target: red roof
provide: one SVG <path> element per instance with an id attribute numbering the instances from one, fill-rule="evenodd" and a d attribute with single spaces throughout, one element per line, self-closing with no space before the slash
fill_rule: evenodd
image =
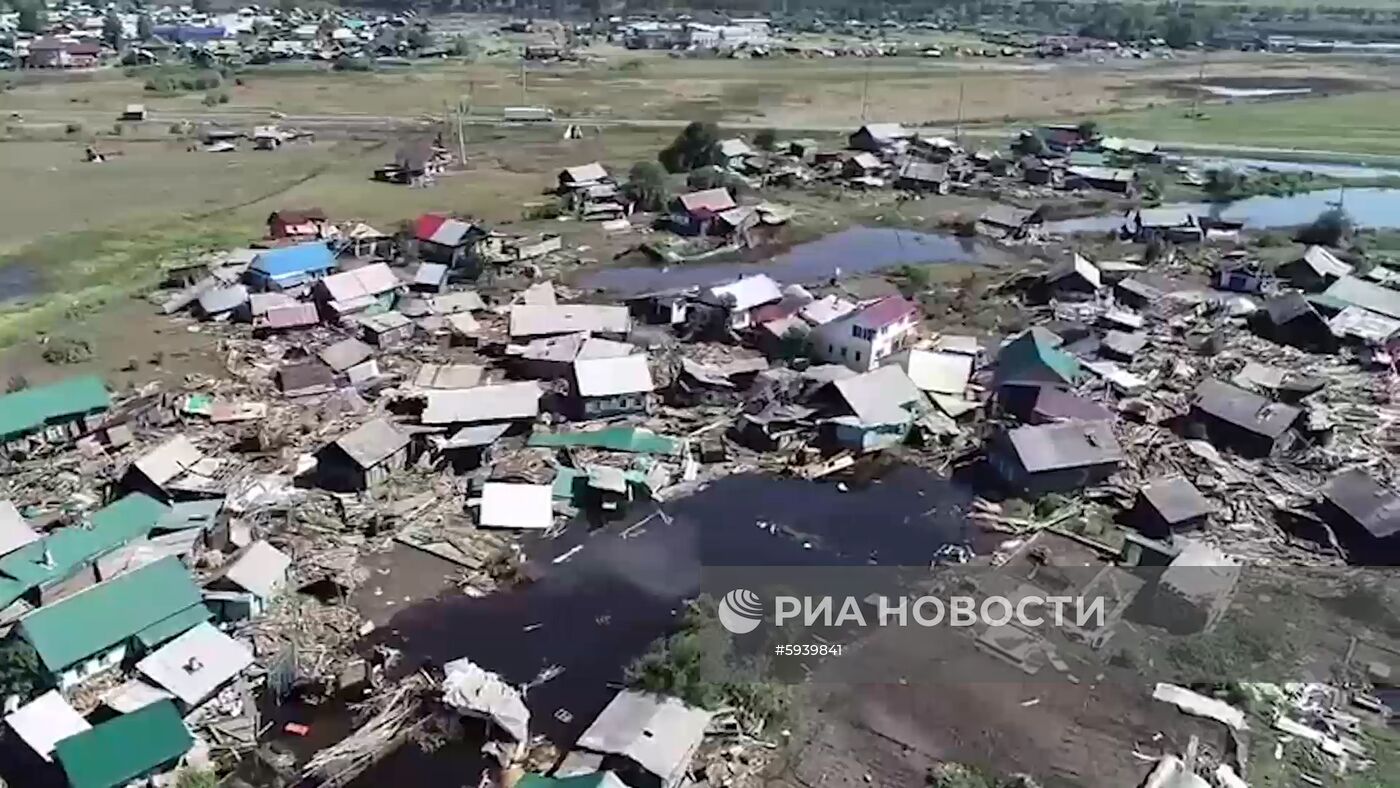
<path id="1" fill-rule="evenodd" d="M 326 213 L 319 207 L 298 209 L 286 209 L 275 212 L 269 216 L 268 222 L 280 221 L 286 224 L 295 225 L 316 222 L 326 222 L 328 218 Z"/>
<path id="2" fill-rule="evenodd" d="M 868 328 L 877 328 L 894 323 L 916 310 L 915 305 L 899 295 L 892 295 L 878 301 L 859 312 L 855 319 L 861 325 Z"/>
<path id="3" fill-rule="evenodd" d="M 420 239 L 430 239 L 445 222 L 450 218 L 439 214 L 425 214 L 417 219 L 414 224 L 414 237 Z"/>

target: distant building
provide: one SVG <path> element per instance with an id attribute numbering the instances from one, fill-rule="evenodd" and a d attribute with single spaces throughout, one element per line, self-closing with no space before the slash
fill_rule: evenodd
<path id="1" fill-rule="evenodd" d="M 91 68 L 100 64 L 102 47 L 99 43 L 47 36 L 33 40 L 29 45 L 25 65 L 30 68 Z"/>
<path id="2" fill-rule="evenodd" d="M 897 149 L 913 140 L 916 134 L 897 123 L 875 123 L 862 126 L 848 137 L 848 148 L 855 150 L 876 153 Z"/>
<path id="3" fill-rule="evenodd" d="M 331 226 L 325 212 L 318 207 L 292 210 L 281 210 L 270 214 L 267 220 L 268 237 L 277 240 L 286 239 L 304 241 L 314 240 L 326 237 Z"/>
<path id="4" fill-rule="evenodd" d="M 670 212 L 670 222 L 676 232 L 686 235 L 705 235 L 716 231 L 722 224 L 717 220 L 721 214 L 736 208 L 737 204 L 728 190 L 721 187 L 679 195 L 673 200 Z"/>
<path id="5" fill-rule="evenodd" d="M 426 214 L 417 219 L 413 226 L 414 237 L 417 241 L 419 257 L 424 261 L 444 264 L 454 269 L 465 270 L 468 276 L 473 276 L 479 265 L 475 247 L 486 234 L 485 230 L 474 224 L 437 214 Z"/>

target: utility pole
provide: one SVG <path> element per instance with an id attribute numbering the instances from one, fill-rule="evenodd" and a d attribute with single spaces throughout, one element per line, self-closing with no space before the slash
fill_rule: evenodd
<path id="1" fill-rule="evenodd" d="M 870 80 L 870 61 L 867 59 L 863 82 L 860 117 L 862 124 L 866 122 L 867 117 L 869 86 Z"/>
<path id="2" fill-rule="evenodd" d="M 1204 90 L 1203 85 L 1207 59 L 1207 53 L 1203 50 L 1202 55 L 1195 92 L 1194 91 L 1191 113 L 1191 119 L 1196 120 L 1199 116 L 1199 104 Z"/>
<path id="3" fill-rule="evenodd" d="M 965 83 L 960 79 L 955 128 L 955 140 L 960 146 L 962 143 L 961 129 L 963 120 L 963 112 Z"/>
<path id="4" fill-rule="evenodd" d="M 522 55 L 521 64 L 520 80 L 521 90 L 521 106 L 529 106 L 527 95 L 526 59 Z"/>
<path id="5" fill-rule="evenodd" d="M 461 166 L 465 167 L 466 161 L 464 137 L 464 118 L 467 108 L 467 102 L 464 100 L 459 100 L 457 110 L 457 116 L 456 120 L 459 155 L 459 162 Z"/>

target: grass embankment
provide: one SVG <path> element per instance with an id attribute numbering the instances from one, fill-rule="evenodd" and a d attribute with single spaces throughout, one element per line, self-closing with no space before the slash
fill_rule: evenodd
<path id="1" fill-rule="evenodd" d="M 1204 111 L 1205 117 L 1192 119 L 1181 107 L 1159 108 L 1137 112 L 1110 114 L 1095 118 L 1105 132 L 1117 135 L 1204 145 L 1245 146 L 1337 152 L 1400 157 L 1400 91 L 1385 91 L 1322 98 L 1207 106 Z"/>
<path id="2" fill-rule="evenodd" d="M 35 243 L 14 255 L 0 259 L 0 266 L 23 265 L 39 278 L 38 295 L 0 305 L 0 348 L 45 333 L 63 333 L 65 324 L 79 322 L 97 310 L 117 300 L 157 285 L 165 264 L 247 241 L 247 233 L 198 222 L 182 222 L 135 233 L 119 230 L 100 230 L 74 233 Z"/>

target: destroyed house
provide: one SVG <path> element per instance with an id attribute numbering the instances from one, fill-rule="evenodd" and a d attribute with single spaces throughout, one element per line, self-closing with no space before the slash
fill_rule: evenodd
<path id="1" fill-rule="evenodd" d="M 157 500 L 141 493 L 122 498 L 91 514 L 80 525 L 60 528 L 0 558 L 0 610 L 23 597 L 32 605 L 39 605 L 96 582 L 95 562 L 100 557 L 124 545 L 147 535 L 169 510 Z"/>
<path id="2" fill-rule="evenodd" d="M 984 210 L 977 220 L 977 228 L 980 233 L 1001 238 L 1018 238 L 1024 235 L 1027 227 L 1032 224 L 1039 224 L 1040 212 L 1002 204 L 993 204 Z"/>
<path id="3" fill-rule="evenodd" d="M 1305 292 L 1322 292 L 1342 278 L 1350 275 L 1353 269 L 1351 265 L 1345 263 L 1324 247 L 1312 244 L 1306 248 L 1302 256 L 1277 267 L 1274 273 L 1276 277 Z"/>
<path id="4" fill-rule="evenodd" d="M 1194 216 L 1188 210 L 1169 208 L 1145 208 L 1137 211 L 1133 216 L 1129 226 L 1135 241 L 1146 242 L 1154 238 L 1173 243 L 1193 243 L 1202 241 L 1205 233 Z"/>
<path id="5" fill-rule="evenodd" d="M 259 252 L 245 274 L 245 280 L 249 286 L 262 291 L 291 289 L 319 278 L 335 268 L 335 255 L 326 243 L 317 241 Z"/>
<path id="6" fill-rule="evenodd" d="M 1400 290 L 1393 289 L 1351 276 L 1344 276 L 1327 288 L 1323 294 L 1336 302 L 1359 307 L 1391 318 L 1400 319 Z"/>
<path id="7" fill-rule="evenodd" d="M 683 356 L 680 369 L 669 396 L 675 404 L 686 407 L 698 405 L 723 405 L 737 403 L 742 392 L 748 388 L 757 373 L 768 368 L 768 361 L 762 358 L 750 359 L 738 359 L 732 362 L 720 365 L 704 364 Z"/>
<path id="8" fill-rule="evenodd" d="M 328 489 L 342 491 L 359 491 L 377 488 L 395 471 L 403 469 L 407 463 L 410 438 L 385 419 L 377 419 L 361 426 L 331 443 L 318 452 L 316 473 L 319 484 Z"/>
<path id="9" fill-rule="evenodd" d="M 1279 343 L 1317 352 L 1330 352 L 1336 349 L 1337 339 L 1327 322 L 1301 292 L 1290 292 L 1267 300 L 1261 309 L 1251 317 L 1254 330 L 1262 336 Z"/>
<path id="10" fill-rule="evenodd" d="M 75 440 L 88 432 L 90 427 L 97 426 L 94 418 L 108 409 L 111 399 L 103 380 L 92 375 L 72 378 L 52 384 L 27 388 L 0 396 L 0 447 L 36 435 L 42 443 L 64 444 Z"/>
<path id="11" fill-rule="evenodd" d="M 1080 254 L 1074 252 L 1069 259 L 1058 264 L 1045 273 L 1044 282 L 1050 288 L 1058 292 L 1068 292 L 1092 294 L 1102 287 L 1102 275 L 1097 266 Z"/>
<path id="12" fill-rule="evenodd" d="M 237 621 L 256 618 L 262 615 L 274 599 L 284 591 L 288 584 L 291 558 L 265 541 L 260 540 L 253 543 L 228 561 L 207 584 L 206 602 L 221 621 Z"/>
<path id="13" fill-rule="evenodd" d="M 1230 447 L 1242 455 L 1255 457 L 1266 456 L 1278 449 L 1287 448 L 1291 429 L 1302 412 L 1297 408 L 1283 403 L 1277 403 L 1214 379 L 1206 379 L 1195 391 L 1191 414 L 1192 420 L 1203 427 L 1209 440 L 1219 447 Z"/>
<path id="14" fill-rule="evenodd" d="M 916 306 L 902 296 L 894 295 L 882 299 L 855 312 L 813 329 L 809 342 L 814 357 L 828 363 L 838 363 L 858 372 L 874 369 L 881 360 L 906 348 L 918 325 L 919 314 Z"/>
<path id="15" fill-rule="evenodd" d="M 647 408 L 654 384 L 645 353 L 617 357 L 579 360 L 573 363 L 575 411 L 579 418 L 592 419 L 626 413 L 644 412 Z"/>
<path id="16" fill-rule="evenodd" d="M 397 310 L 383 313 L 360 317 L 358 321 L 362 329 L 365 340 L 371 345 L 380 349 L 397 347 L 410 343 L 416 330 L 416 324 Z"/>
<path id="17" fill-rule="evenodd" d="M 268 229 L 268 237 L 277 240 L 287 239 L 302 240 L 310 240 L 324 237 L 330 225 L 326 214 L 320 207 L 296 210 L 280 210 L 269 215 L 266 222 Z"/>
<path id="18" fill-rule="evenodd" d="M 996 360 L 995 382 L 999 386 L 1011 384 L 1023 384 L 1068 386 L 1076 383 L 1083 378 L 1084 372 L 1078 360 L 1058 347 L 1060 339 L 1045 329 L 1034 327 L 1019 335 L 1001 349 Z"/>
<path id="19" fill-rule="evenodd" d="M 898 365 L 889 365 L 864 373 L 836 380 L 830 383 L 845 411 L 852 415 L 841 415 L 829 420 L 834 442 L 839 445 L 863 451 L 876 450 L 900 443 L 908 435 L 913 423 L 932 409 L 931 403 Z"/>
<path id="20" fill-rule="evenodd" d="M 253 663 L 253 652 L 245 645 L 205 622 L 196 625 L 137 662 L 134 667 L 150 683 L 174 696 L 182 710 L 193 710 L 230 684 Z"/>
<path id="21" fill-rule="evenodd" d="M 688 235 L 704 235 L 721 226 L 719 215 L 738 207 L 727 188 L 720 187 L 711 189 L 683 194 L 673 200 L 670 213 L 670 222 L 676 232 Z"/>
<path id="22" fill-rule="evenodd" d="M 576 749 L 602 757 L 596 770 L 614 772 L 628 785 L 637 788 L 675 788 L 684 782 L 692 760 L 702 741 L 712 713 L 686 704 L 675 698 L 625 690 L 614 697 L 576 742 Z"/>
<path id="23" fill-rule="evenodd" d="M 202 602 L 200 592 L 186 568 L 174 557 L 166 557 L 101 583 L 29 613 L 18 622 L 15 632 L 34 648 L 45 671 L 56 686 L 65 691 L 122 664 L 137 650 L 150 650 L 211 617 Z"/>
<path id="24" fill-rule="evenodd" d="M 1347 550 L 1352 564 L 1400 564 L 1400 494 L 1380 484 L 1363 470 L 1355 469 L 1336 475 L 1323 490 L 1322 514 Z"/>
<path id="25" fill-rule="evenodd" d="M 1001 433 L 994 439 L 988 455 L 990 465 L 1011 489 L 1036 494 L 1074 491 L 1104 481 L 1116 470 L 1123 458 L 1123 453 L 1108 421 L 1072 422 L 1014 428 Z"/>
<path id="26" fill-rule="evenodd" d="M 897 171 L 894 182 L 895 188 L 916 192 L 938 194 L 949 194 L 952 181 L 948 166 L 944 164 L 935 164 L 914 159 L 904 161 Z"/>
<path id="27" fill-rule="evenodd" d="M 55 759 L 61 767 L 71 788 L 109 788 L 126 785 L 137 779 L 172 769 L 193 745 L 193 738 L 174 703 L 169 700 L 158 700 L 134 711 L 114 717 L 87 730 L 59 741 L 55 748 Z"/>
<path id="28" fill-rule="evenodd" d="M 625 306 L 583 304 L 549 305 L 531 305 L 521 304 L 510 308 L 509 333 L 512 339 L 542 337 L 583 332 L 607 337 L 622 338 L 629 332 L 631 325 L 630 314 Z"/>
<path id="29" fill-rule="evenodd" d="M 147 494 L 159 500 L 168 502 L 173 496 L 168 486 L 173 481 L 196 468 L 205 457 L 204 453 L 196 447 L 182 434 L 173 437 L 136 459 L 128 468 L 121 485 L 128 490 Z"/>
<path id="30" fill-rule="evenodd" d="M 876 153 L 910 142 L 916 137 L 915 133 L 896 123 L 876 123 L 863 125 L 848 137 L 848 148 L 855 150 Z"/>
<path id="31" fill-rule="evenodd" d="M 753 322 L 753 311 L 761 306 L 782 301 L 783 293 L 777 283 L 765 274 L 751 275 L 727 284 L 714 286 L 703 292 L 699 299 L 701 303 L 720 308 L 725 311 L 727 328 L 737 330 L 748 328 Z"/>
<path id="32" fill-rule="evenodd" d="M 1123 194 L 1131 195 L 1136 191 L 1137 181 L 1137 173 L 1131 169 L 1121 169 L 1105 167 L 1081 167 L 1067 167 L 1066 185 L 1072 188 L 1079 187 L 1086 187 Z"/>
<path id="33" fill-rule="evenodd" d="M 1204 527 L 1213 509 L 1209 501 L 1186 479 L 1179 475 L 1152 481 L 1140 489 L 1130 516 L 1133 526 L 1148 536 L 1168 539 L 1174 533 Z"/>
<path id="34" fill-rule="evenodd" d="M 464 221 L 436 214 L 425 214 L 414 221 L 413 232 L 418 248 L 418 255 L 423 261 L 444 264 L 455 269 L 466 269 L 468 277 L 474 275 L 477 262 L 476 244 L 487 235 L 482 228 Z"/>
<path id="35" fill-rule="evenodd" d="M 570 191 L 583 189 L 609 181 L 610 177 L 605 168 L 599 162 L 593 162 L 588 164 L 564 169 L 558 176 L 558 183 L 560 191 Z"/>
<path id="36" fill-rule="evenodd" d="M 323 363 L 313 360 L 279 368 L 276 374 L 277 384 L 280 391 L 288 397 L 306 396 L 327 393 L 334 390 L 335 375 L 333 371 Z"/>
<path id="37" fill-rule="evenodd" d="M 386 263 L 376 263 L 366 266 L 330 275 L 318 281 L 313 289 L 313 295 L 327 312 L 329 318 L 338 319 L 374 306 L 392 307 L 393 294 L 405 285 Z"/>

